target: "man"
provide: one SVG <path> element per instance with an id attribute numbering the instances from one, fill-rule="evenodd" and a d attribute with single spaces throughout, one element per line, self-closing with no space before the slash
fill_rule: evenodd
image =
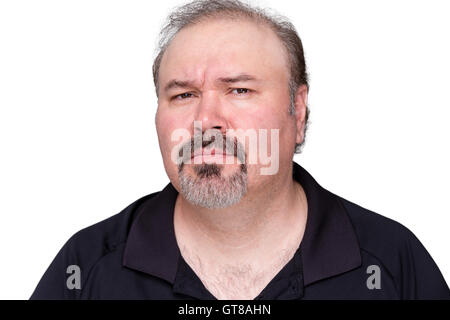
<path id="1" fill-rule="evenodd" d="M 31 299 L 332 299 L 450 299 L 449 290 L 436 264 L 415 236 L 401 224 L 358 206 L 322 188 L 305 169 L 292 161 L 294 153 L 299 151 L 304 141 L 309 111 L 307 107 L 308 81 L 302 45 L 294 27 L 286 20 L 233 0 L 194 1 L 179 8 L 171 14 L 161 33 L 160 51 L 155 60 L 153 70 L 158 102 L 156 124 L 163 161 L 170 183 L 161 191 L 141 198 L 113 217 L 78 232 L 63 247 L 42 278 Z"/>

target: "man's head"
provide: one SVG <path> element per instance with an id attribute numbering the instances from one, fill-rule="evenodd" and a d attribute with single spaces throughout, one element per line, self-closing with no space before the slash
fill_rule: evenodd
<path id="1" fill-rule="evenodd" d="M 211 208 L 220 208 L 235 204 L 250 190 L 260 190 L 269 185 L 291 165 L 294 152 L 299 152 L 304 141 L 308 117 L 307 98 L 308 82 L 302 45 L 294 27 L 285 19 L 234 0 L 214 0 L 210 1 L 195 1 L 180 7 L 171 14 L 161 33 L 160 49 L 153 66 L 153 72 L 158 101 L 156 120 L 159 141 L 166 170 L 171 181 L 178 190 L 193 204 Z M 276 161 L 280 168 L 270 176 L 261 175 L 266 149 L 270 150 L 272 161 Z M 201 155 L 205 149 L 217 154 L 207 157 Z M 174 154 L 178 155 L 181 162 L 174 162 Z M 217 164 L 217 158 L 223 159 L 226 164 Z M 180 128 L 190 135 L 180 134 Z M 228 155 L 218 157 L 219 152 Z M 257 150 L 252 147 L 256 140 Z M 200 157 L 194 157 L 199 151 Z"/>

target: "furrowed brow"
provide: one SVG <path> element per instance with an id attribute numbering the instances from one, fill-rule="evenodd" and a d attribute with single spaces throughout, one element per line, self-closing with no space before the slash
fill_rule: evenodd
<path id="1" fill-rule="evenodd" d="M 194 86 L 192 81 L 187 80 L 185 81 L 176 79 L 172 79 L 174 80 L 170 80 L 166 85 L 165 84 L 164 91 L 167 92 L 172 89 L 177 88 L 187 88 L 191 87 L 192 88 Z"/>
<path id="2" fill-rule="evenodd" d="M 242 82 L 251 81 L 258 81 L 257 78 L 251 75 L 245 74 L 240 74 L 240 75 L 229 77 L 222 77 L 217 79 L 216 81 L 219 83 L 227 84 L 232 83 Z"/>
<path id="3" fill-rule="evenodd" d="M 259 80 L 255 77 L 251 75 L 247 74 L 240 74 L 236 76 L 226 77 L 221 77 L 217 79 L 216 80 L 217 83 L 226 84 L 241 82 L 252 81 L 257 81 Z M 172 89 L 177 88 L 191 88 L 195 87 L 194 82 L 189 80 L 184 80 L 172 79 L 165 85 L 164 89 L 165 93 Z"/>

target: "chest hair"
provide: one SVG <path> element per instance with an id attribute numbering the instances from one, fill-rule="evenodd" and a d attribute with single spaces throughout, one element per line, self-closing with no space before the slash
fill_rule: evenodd
<path id="1" fill-rule="evenodd" d="M 262 266 L 259 266 L 254 263 L 241 263 L 237 264 L 225 263 L 204 263 L 199 255 L 192 252 L 185 248 L 181 252 L 183 257 L 202 282 L 208 291 L 218 299 L 254 299 L 290 260 L 297 249 L 297 246 L 293 246 L 287 249 L 281 250 L 269 261 Z"/>

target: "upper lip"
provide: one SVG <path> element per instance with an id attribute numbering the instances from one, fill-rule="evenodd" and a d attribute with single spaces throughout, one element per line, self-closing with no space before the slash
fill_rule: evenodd
<path id="1" fill-rule="evenodd" d="M 227 152 L 223 152 L 222 150 L 214 148 L 209 150 L 205 150 L 205 148 L 202 148 L 202 152 L 201 154 L 214 155 L 227 155 L 234 156 L 234 155 Z M 200 154 L 198 151 L 191 153 L 191 159 L 196 156 Z"/>

